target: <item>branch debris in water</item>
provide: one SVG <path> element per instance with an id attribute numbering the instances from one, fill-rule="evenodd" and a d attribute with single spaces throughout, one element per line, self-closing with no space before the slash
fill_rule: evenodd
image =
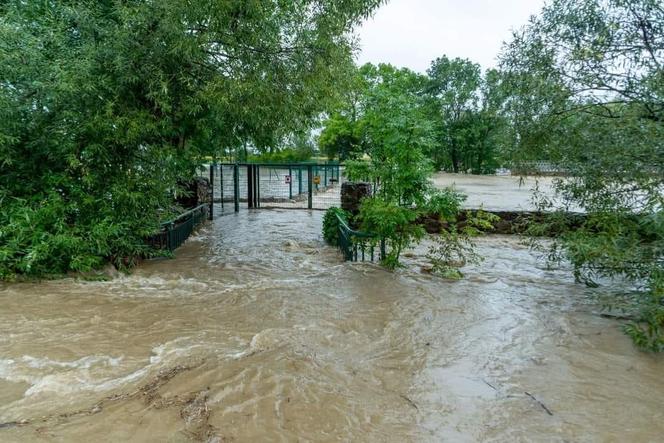
<path id="1" fill-rule="evenodd" d="M 543 403 L 530 393 L 526 391 L 525 394 L 536 402 L 545 410 L 548 415 L 553 416 L 553 414 L 551 410 Z"/>

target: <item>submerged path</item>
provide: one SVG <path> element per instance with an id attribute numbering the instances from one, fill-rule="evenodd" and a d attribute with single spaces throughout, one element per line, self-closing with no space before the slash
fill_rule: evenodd
<path id="1" fill-rule="evenodd" d="M 479 252 L 487 257 L 485 263 L 464 269 L 466 279 L 451 283 L 418 272 L 421 251 L 415 251 L 404 269 L 392 274 L 374 265 L 343 263 L 335 250 L 324 246 L 320 234 L 321 212 L 267 210 L 222 216 L 209 224 L 176 253 L 176 259 L 146 262 L 131 275 L 104 282 L 61 281 L 0 285 L 0 441 L 238 441 L 596 441 L 658 441 L 664 433 L 664 412 L 660 406 L 664 391 L 664 359 L 636 351 L 615 321 L 598 316 L 597 291 L 574 284 L 568 269 L 549 270 L 514 237 L 494 236 L 479 240 Z"/>

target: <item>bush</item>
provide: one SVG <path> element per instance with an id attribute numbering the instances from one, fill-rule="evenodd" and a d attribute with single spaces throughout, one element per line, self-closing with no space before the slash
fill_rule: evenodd
<path id="1" fill-rule="evenodd" d="M 86 272 L 98 267 L 109 260 L 118 268 L 128 267 L 134 264 L 135 259 L 152 253 L 144 243 L 144 237 L 155 229 L 153 224 L 144 220 L 124 221 L 118 216 L 108 214 L 104 215 L 100 207 L 98 217 L 90 218 L 81 213 L 81 209 L 76 205 L 68 204 L 62 197 L 53 192 L 46 197 L 29 200 L 20 199 L 7 203 L 3 201 L 3 212 L 0 218 L 0 280 L 12 280 L 22 275 L 29 277 L 59 276 L 71 271 Z"/>
<path id="2" fill-rule="evenodd" d="M 424 209 L 428 211 L 431 214 L 435 214 L 445 221 L 451 221 L 455 219 L 461 209 L 461 205 L 466 198 L 466 196 L 452 188 L 446 188 L 442 190 L 433 190 L 428 200 Z"/>
<path id="3" fill-rule="evenodd" d="M 348 221 L 348 213 L 343 209 L 336 207 L 331 207 L 326 212 L 323 219 L 323 236 L 326 243 L 333 246 L 338 246 L 338 237 L 339 217 L 346 222 Z"/>

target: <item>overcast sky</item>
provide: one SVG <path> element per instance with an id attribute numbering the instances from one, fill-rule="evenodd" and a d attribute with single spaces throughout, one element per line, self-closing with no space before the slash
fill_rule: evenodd
<path id="1" fill-rule="evenodd" d="M 484 69 L 497 66 L 496 57 L 504 41 L 510 40 L 512 29 L 517 29 L 527 23 L 529 17 L 540 12 L 545 0 L 389 0 L 387 4 L 381 6 L 374 16 L 366 21 L 358 31 L 362 48 L 358 58 L 358 64 L 387 62 L 400 67 L 406 67 L 423 73 L 428 68 L 432 60 L 443 55 L 467 58 L 482 65 Z"/>

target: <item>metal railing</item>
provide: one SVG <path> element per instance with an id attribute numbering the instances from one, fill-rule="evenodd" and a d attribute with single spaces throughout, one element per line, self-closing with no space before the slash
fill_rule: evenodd
<path id="1" fill-rule="evenodd" d="M 208 219 L 208 213 L 210 205 L 206 203 L 198 206 L 181 214 L 176 218 L 161 224 L 161 231 L 148 239 L 148 244 L 157 249 L 166 249 L 173 251 L 182 245 L 192 233 L 196 227 Z"/>
<path id="2" fill-rule="evenodd" d="M 358 231 L 351 229 L 343 219 L 337 213 L 338 225 L 338 239 L 337 243 L 346 261 L 375 261 L 376 257 L 376 248 L 379 247 L 379 251 L 378 259 L 383 260 L 386 255 L 386 249 L 385 240 L 374 234 Z"/>

